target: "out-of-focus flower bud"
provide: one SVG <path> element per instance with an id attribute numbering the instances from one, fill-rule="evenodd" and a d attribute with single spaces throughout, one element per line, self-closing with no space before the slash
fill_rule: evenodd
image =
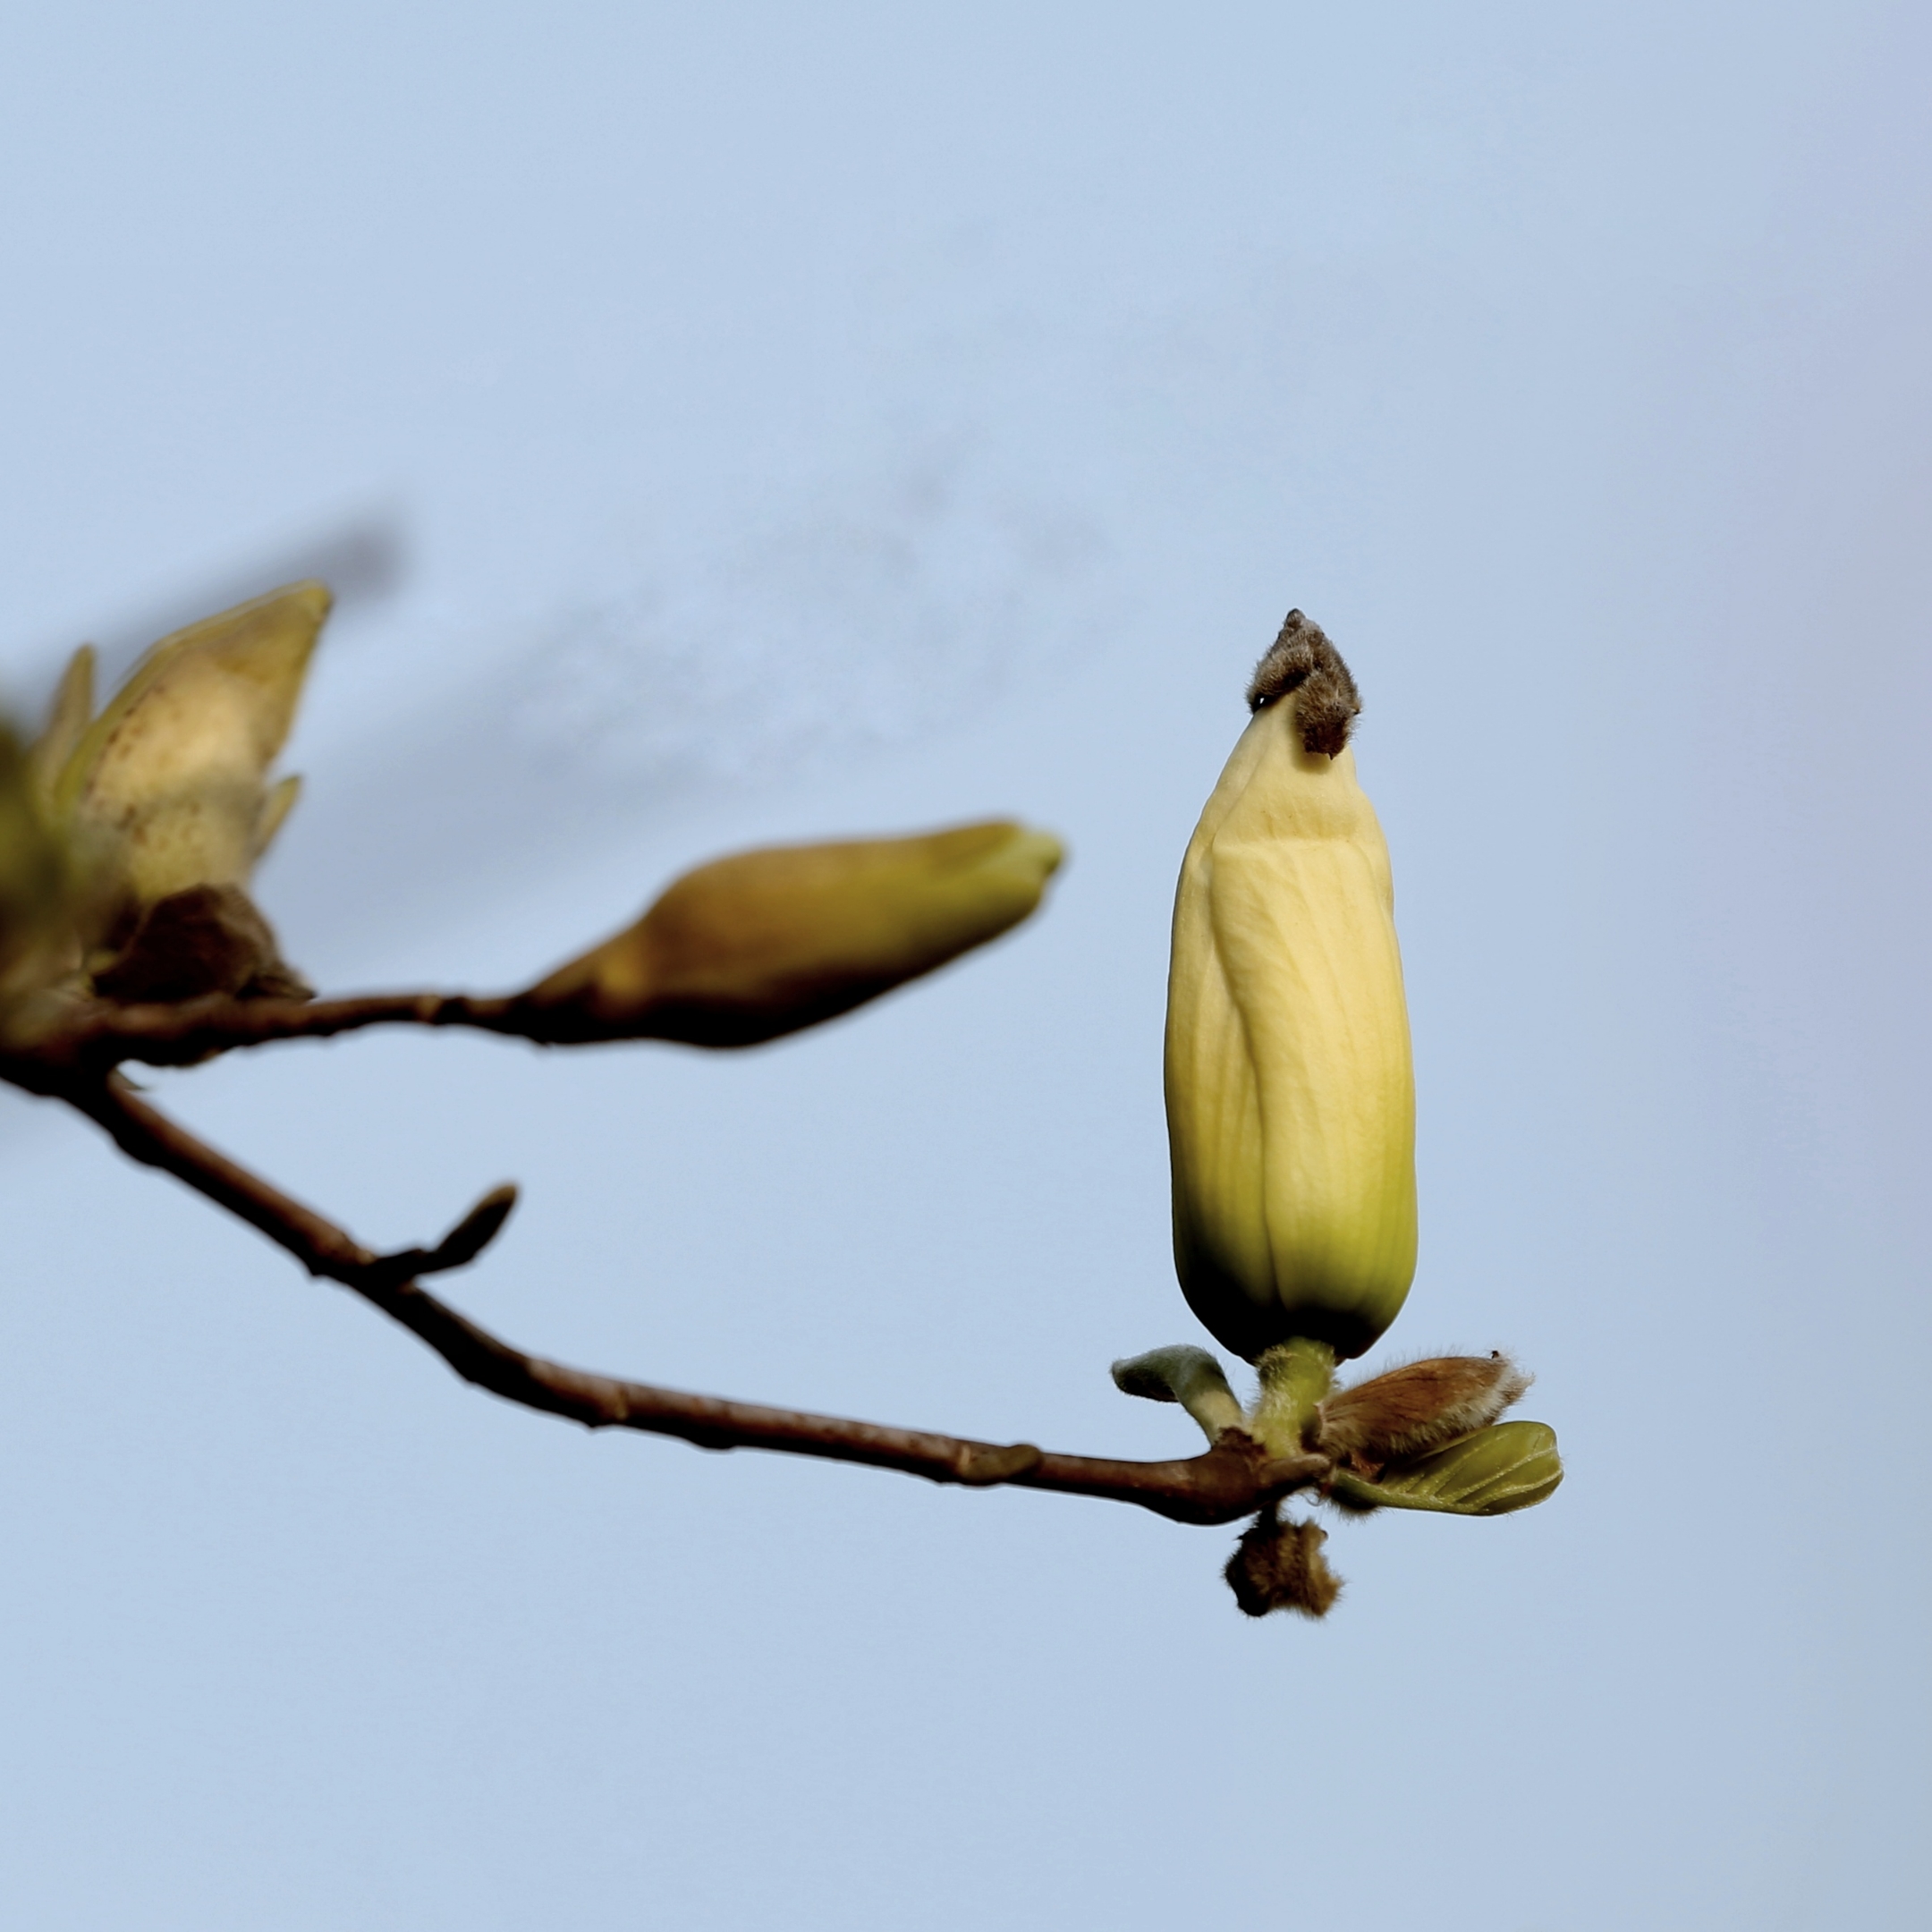
<path id="1" fill-rule="evenodd" d="M 92 717 L 93 653 L 83 647 L 67 668 L 47 728 L 29 763 L 58 832 L 90 885 L 79 929 L 95 990 L 120 1000 L 182 1000 L 209 993 L 301 997 L 308 990 L 280 960 L 272 933 L 245 894 L 251 871 L 297 799 L 299 780 L 267 784 L 267 773 L 287 737 L 330 596 L 321 583 L 299 582 L 194 624 L 152 647 L 98 717 Z"/>
<path id="2" fill-rule="evenodd" d="M 756 1044 L 826 1021 L 999 936 L 1032 912 L 1063 853 L 1058 840 L 1003 820 L 917 836 L 754 851 L 712 862 L 678 879 L 635 925 L 545 979 L 518 1002 L 530 1037 L 558 1042 L 652 1038 L 719 1047 Z"/>
<path id="3" fill-rule="evenodd" d="M 289 733 L 314 646 L 332 600 L 325 586 L 311 580 L 290 586 L 192 625 L 153 646 L 100 716 L 89 724 L 92 675 L 91 652 L 76 654 L 35 761 L 49 776 L 55 808 L 82 848 L 92 846 L 136 903 L 145 906 L 195 886 L 242 886 L 296 799 L 298 780 L 268 786 L 266 775 Z"/>
<path id="4" fill-rule="evenodd" d="M 1346 667 L 1322 632 L 1295 612 L 1258 670 L 1249 697 L 1254 714 L 1206 808 L 1185 856 L 1174 914 L 1165 1056 L 1177 1271 L 1190 1306 L 1224 1345 L 1250 1360 L 1296 1336 L 1326 1343 L 1344 1359 L 1364 1352 L 1396 1317 L 1412 1278 L 1417 1243 L 1411 1051 L 1386 845 L 1345 741 L 1359 701 Z"/>

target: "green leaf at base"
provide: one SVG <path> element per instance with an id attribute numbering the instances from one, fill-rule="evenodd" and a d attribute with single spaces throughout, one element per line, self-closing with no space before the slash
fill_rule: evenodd
<path id="1" fill-rule="evenodd" d="M 1343 1470 L 1335 1472 L 1331 1492 L 1335 1500 L 1356 1510 L 1387 1507 L 1470 1515 L 1491 1516 L 1529 1507 L 1546 1499 L 1560 1484 L 1563 1473 L 1554 1431 L 1546 1424 L 1514 1420 L 1495 1424 L 1415 1462 L 1390 1466 L 1373 1482 Z"/>

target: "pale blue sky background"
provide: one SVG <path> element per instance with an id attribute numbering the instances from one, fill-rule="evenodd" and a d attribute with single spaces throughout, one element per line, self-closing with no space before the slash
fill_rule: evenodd
<path id="1" fill-rule="evenodd" d="M 116 639 L 373 520 L 403 532 L 399 587 L 344 603 L 292 756 L 310 789 L 260 887 L 295 959 L 330 986 L 512 983 L 610 928 L 678 869 L 729 844 L 1022 812 L 1074 851 L 1045 919 L 994 953 L 825 1033 L 741 1058 L 377 1038 L 157 1079 L 184 1115 L 379 1243 L 422 1240 L 506 1175 L 526 1203 L 457 1300 L 547 1353 L 694 1387 L 1096 1452 L 1180 1453 L 1185 1419 L 1114 1394 L 1111 1357 L 1198 1335 L 1171 1281 L 1157 1063 L 1166 916 L 1180 849 L 1241 719 L 1241 681 L 1292 602 L 1332 629 L 1368 692 L 1359 758 L 1393 843 L 1421 1080 L 1422 1271 L 1391 1347 L 1519 1350 L 1572 1469 L 1550 1506 L 1497 1524 L 1391 1519 L 1336 1531 L 1348 1595 L 1326 1625 L 1240 1619 L 1216 1574 L 1232 1537 L 1092 1504 L 579 1433 L 465 1391 L 408 1338 L 44 1107 L 0 1107 L 9 1267 L 0 1307 L 0 1880 L 20 1926 L 309 1932 L 618 1926 L 1034 1928 L 1323 1924 L 1363 1932 L 1915 1931 L 1928 1905 L 1927 1076 L 1932 36 L 1922 8 L 1663 5 L 13 8 L 0 31 L 0 665 L 24 706 L 82 635 Z"/>

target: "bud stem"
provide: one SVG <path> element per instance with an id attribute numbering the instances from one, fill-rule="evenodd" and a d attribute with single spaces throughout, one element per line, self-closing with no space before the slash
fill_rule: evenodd
<path id="1" fill-rule="evenodd" d="M 1302 1454 L 1312 1428 L 1317 1407 L 1331 1390 L 1335 1362 L 1335 1350 L 1327 1343 L 1295 1336 L 1266 1351 L 1255 1363 L 1261 1385 L 1250 1421 L 1250 1432 L 1277 1458 Z"/>

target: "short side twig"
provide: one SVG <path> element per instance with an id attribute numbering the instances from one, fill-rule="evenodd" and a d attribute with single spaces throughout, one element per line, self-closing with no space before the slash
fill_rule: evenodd
<path id="1" fill-rule="evenodd" d="M 472 1255 L 508 1213 L 503 1192 L 487 1196 L 438 1249 L 385 1257 L 367 1249 L 336 1225 L 205 1143 L 112 1077 L 75 1080 L 51 1089 L 103 1127 L 130 1158 L 164 1170 L 267 1235 L 315 1274 L 338 1282 L 418 1335 L 462 1377 L 509 1401 L 594 1428 L 619 1427 L 674 1436 L 710 1449 L 753 1448 L 816 1456 L 902 1471 L 939 1482 L 983 1487 L 1008 1485 L 1128 1502 L 1178 1521 L 1204 1524 L 1232 1521 L 1329 1477 L 1332 1464 L 1320 1455 L 1273 1460 L 1258 1442 L 1236 1430 L 1225 1430 L 1208 1452 L 1191 1459 L 1150 1462 L 1081 1456 L 791 1411 L 667 1389 L 571 1368 L 526 1353 L 487 1331 L 401 1274 L 409 1267 L 446 1266 L 472 1240 Z"/>

